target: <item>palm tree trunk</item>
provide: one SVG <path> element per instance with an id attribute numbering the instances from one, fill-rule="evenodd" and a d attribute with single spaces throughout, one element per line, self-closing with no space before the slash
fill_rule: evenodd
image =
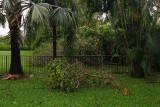
<path id="1" fill-rule="evenodd" d="M 57 54 L 57 37 L 56 30 L 56 26 L 53 22 L 52 24 L 52 29 L 53 43 L 53 60 L 56 58 Z M 53 2 L 53 6 L 54 5 L 58 4 L 56 2 L 56 0 L 53 0 L 52 4 Z"/>
<path id="2" fill-rule="evenodd" d="M 15 8 L 14 6 L 13 12 L 10 12 L 9 15 L 10 17 L 8 19 L 9 26 L 11 39 L 11 60 L 9 73 L 12 74 L 23 74 L 23 72 L 21 64 L 20 49 L 19 34 L 21 24 L 22 12 L 21 8 L 21 4 L 17 5 Z M 13 0 L 14 3 L 16 3 L 19 1 L 17 0 Z"/>
<path id="3" fill-rule="evenodd" d="M 57 55 L 57 38 L 56 29 L 56 25 L 53 23 L 51 23 L 52 35 L 52 41 L 53 51 L 53 55 L 52 53 L 53 57 L 53 61 L 56 57 Z M 57 0 L 44 0 L 45 3 L 48 3 L 52 5 L 57 5 Z"/>
<path id="4" fill-rule="evenodd" d="M 57 54 L 57 39 L 56 30 L 56 26 L 54 25 L 52 25 L 52 29 L 53 43 L 53 60 L 56 58 Z"/>
<path id="5" fill-rule="evenodd" d="M 20 50 L 18 39 L 19 39 L 19 31 L 13 30 L 10 31 L 11 41 L 11 61 L 9 73 L 12 74 L 23 74 L 22 66 L 21 65 Z"/>

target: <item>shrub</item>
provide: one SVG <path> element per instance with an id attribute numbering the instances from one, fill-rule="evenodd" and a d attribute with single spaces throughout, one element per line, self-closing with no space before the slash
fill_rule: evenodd
<path id="1" fill-rule="evenodd" d="M 9 36 L 0 36 L 0 50 L 2 51 L 3 50 L 7 51 L 10 50 L 10 41 Z"/>
<path id="2" fill-rule="evenodd" d="M 52 73 L 49 76 L 48 74 L 47 82 L 47 86 L 54 89 L 59 89 L 70 92 L 73 92 L 80 88 L 82 86 L 103 86 L 110 85 L 118 89 L 119 91 L 124 93 L 125 94 L 123 91 L 124 91 L 124 87 L 121 86 L 111 75 L 112 74 L 107 74 L 110 72 L 106 71 L 102 71 L 94 72 L 86 71 L 83 67 L 81 63 L 77 61 L 71 63 L 71 62 L 63 58 L 61 59 L 58 58 L 48 64 L 46 68 L 48 68 L 46 69 Z"/>
<path id="3" fill-rule="evenodd" d="M 79 33 L 77 37 L 77 38 L 78 54 L 83 55 L 98 55 L 103 54 L 103 53 L 101 49 L 101 44 L 98 32 L 93 29 L 86 26 L 84 26 L 79 28 Z"/>
<path id="4" fill-rule="evenodd" d="M 79 30 L 77 37 L 77 38 L 78 44 L 77 42 L 78 53 L 81 55 L 99 55 L 106 54 L 104 55 L 112 54 L 113 49 L 113 45 L 115 38 L 115 32 L 114 30 L 109 23 L 108 23 L 101 25 L 97 25 L 96 28 L 94 27 L 91 28 L 86 26 L 79 27 L 78 32 Z"/>
<path id="5" fill-rule="evenodd" d="M 77 61 L 76 61 L 73 63 L 71 63 L 65 59 L 57 59 L 59 58 L 56 59 L 48 64 L 46 68 L 48 68 L 46 69 L 52 73 L 48 76 L 47 85 L 48 86 L 54 89 L 59 89 L 71 92 L 71 91 L 75 91 L 79 88 L 82 83 L 84 78 L 83 79 L 84 74 L 82 68 L 81 63 Z"/>
<path id="6" fill-rule="evenodd" d="M 4 42 L 0 42 L 0 50 L 3 51 L 1 50 L 5 51 L 9 51 L 11 47 L 9 47 L 11 46 L 7 44 Z"/>

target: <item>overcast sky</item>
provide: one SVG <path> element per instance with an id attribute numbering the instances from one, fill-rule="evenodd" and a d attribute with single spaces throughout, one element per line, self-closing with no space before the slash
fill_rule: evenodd
<path id="1" fill-rule="evenodd" d="M 9 31 L 8 24 L 7 22 L 4 29 L 1 25 L 0 28 L 0 36 L 6 36 L 8 33 Z M 23 30 L 23 26 L 22 25 L 21 30 Z"/>
<path id="2" fill-rule="evenodd" d="M 1 25 L 0 28 L 0 35 L 8 35 L 6 34 L 10 31 L 9 30 L 7 23 L 4 29 Z"/>
<path id="3" fill-rule="evenodd" d="M 3 28 L 0 24 L 0 36 L 4 35 L 8 35 L 7 34 L 9 31 L 8 24 L 7 22 L 5 28 Z M 26 16 L 27 10 L 26 10 L 24 11 L 23 12 L 23 16 Z M 24 27 L 21 27 L 21 31 L 23 28 Z M 0 0 L 1 1 L 3 0 Z"/>

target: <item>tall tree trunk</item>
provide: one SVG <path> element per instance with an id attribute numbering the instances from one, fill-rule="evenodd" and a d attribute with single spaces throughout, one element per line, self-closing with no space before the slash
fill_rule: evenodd
<path id="1" fill-rule="evenodd" d="M 57 38 L 56 29 L 56 25 L 55 24 L 51 22 L 51 26 L 50 26 L 52 29 L 52 37 L 53 41 L 52 39 L 53 51 L 53 60 L 56 58 L 57 54 Z M 44 0 L 45 3 L 48 3 L 52 5 L 57 5 L 57 0 Z"/>
<path id="2" fill-rule="evenodd" d="M 10 30 L 11 40 L 11 61 L 9 73 L 12 74 L 23 74 L 23 72 L 21 64 L 20 50 L 19 43 L 18 38 L 19 40 L 19 31 Z"/>
<path id="3" fill-rule="evenodd" d="M 8 19 L 9 26 L 11 39 L 11 61 L 9 73 L 12 74 L 23 74 L 23 72 L 21 64 L 20 49 L 19 34 L 21 23 L 22 12 L 21 9 L 21 4 L 20 4 L 16 6 L 15 6 L 12 13 L 11 11 L 9 14 L 10 17 Z M 15 3 L 16 3 L 19 1 L 17 0 L 11 0 Z"/>
<path id="4" fill-rule="evenodd" d="M 53 43 L 53 60 L 56 58 L 57 54 L 57 37 L 56 30 L 56 26 L 53 22 L 52 24 L 52 29 Z M 57 4 L 56 0 L 53 0 L 52 4 L 55 5 Z"/>
<path id="5" fill-rule="evenodd" d="M 57 39 L 56 30 L 56 26 L 54 25 L 52 25 L 52 29 L 53 43 L 53 60 L 56 58 L 57 54 Z"/>

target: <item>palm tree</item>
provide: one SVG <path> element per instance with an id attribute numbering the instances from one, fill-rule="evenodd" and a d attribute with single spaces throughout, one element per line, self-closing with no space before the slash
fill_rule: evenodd
<path id="1" fill-rule="evenodd" d="M 27 1 L 19 0 L 2 0 L 0 7 L 1 11 L 0 12 L 0 21 L 3 25 L 5 21 L 6 18 L 9 24 L 10 33 L 11 41 L 11 61 L 9 73 L 12 74 L 24 74 L 21 64 L 20 51 L 20 46 L 19 48 L 20 42 L 19 44 L 20 31 L 22 15 L 22 12 L 27 9 L 29 9 L 28 13 L 29 12 L 31 16 L 31 22 L 39 24 L 39 23 L 43 26 L 48 26 L 49 24 L 49 18 L 50 10 L 51 10 L 53 6 L 55 10 L 53 14 L 53 15 L 56 14 L 57 10 L 59 12 L 67 13 L 68 11 L 66 8 L 65 11 L 61 7 L 53 5 L 50 5 L 46 3 L 42 3 L 41 0 L 25 0 Z M 68 14 L 65 14 L 65 17 L 68 17 Z M 36 2 L 38 3 L 33 3 Z M 64 20 L 63 21 L 64 23 Z"/>
<path id="2" fill-rule="evenodd" d="M 47 8 L 49 7 L 49 5 L 40 3 L 38 4 L 34 4 L 34 3 L 30 1 L 12 0 L 3 0 L 1 3 L 1 17 L 3 17 L 1 21 L 6 21 L 4 20 L 5 18 L 8 22 L 10 31 L 11 43 L 11 61 L 9 73 L 12 74 L 24 74 L 21 64 L 20 51 L 20 30 L 22 17 L 22 13 L 25 9 L 29 8 L 31 9 L 33 13 L 32 14 L 33 21 L 40 22 L 45 19 L 48 15 L 49 11 Z"/>
<path id="3" fill-rule="evenodd" d="M 116 24 L 116 31 L 119 32 L 123 32 L 122 35 L 124 46 L 125 47 L 123 47 L 128 58 L 129 63 L 131 67 L 131 76 L 134 77 L 145 77 L 148 71 L 150 66 L 149 57 L 151 57 L 149 53 L 149 45 L 150 45 L 148 41 L 150 41 L 150 37 L 152 37 L 151 32 L 153 32 L 157 21 L 158 15 L 158 11 L 155 10 L 154 7 L 158 0 L 131 0 L 133 1 L 128 0 L 124 0 L 118 1 L 118 0 L 114 2 L 114 8 L 111 14 L 112 16 L 112 24 L 113 22 L 115 26 Z"/>
<path id="4" fill-rule="evenodd" d="M 51 23 L 51 26 L 50 24 L 52 31 L 52 35 L 53 39 L 52 37 L 53 41 L 53 59 L 55 59 L 57 55 L 57 40 L 56 27 L 55 23 Z M 52 0 L 45 0 L 43 1 L 52 5 L 57 5 L 57 1 L 55 0 L 50 1 Z"/>
<path id="5" fill-rule="evenodd" d="M 86 1 L 88 8 L 88 12 L 92 14 L 96 12 L 104 12 L 109 13 L 111 22 L 115 29 L 118 35 L 117 38 L 118 43 L 117 43 L 119 48 L 123 49 L 126 52 L 124 52 L 128 59 L 128 61 L 131 67 L 131 76 L 134 77 L 143 77 L 145 76 L 149 66 L 150 65 L 148 61 L 149 58 L 145 56 L 149 56 L 149 45 L 150 45 L 148 41 L 152 41 L 148 39 L 152 38 L 151 32 L 153 31 L 159 16 L 158 9 L 159 11 L 159 0 L 102 0 L 98 1 L 94 0 L 84 0 L 82 1 Z M 157 10 L 153 7 L 157 6 Z"/>
<path id="6" fill-rule="evenodd" d="M 74 36 L 76 25 L 76 15 L 75 17 L 76 10 L 76 6 L 73 0 L 58 1 L 56 0 L 43 0 L 44 3 L 47 3 L 54 6 L 52 6 L 53 11 L 51 13 L 50 11 L 49 22 L 48 34 L 47 36 L 51 33 L 52 33 L 53 51 L 53 60 L 57 55 L 57 31 L 56 33 L 57 27 L 61 26 L 61 27 L 64 31 L 65 32 L 64 35 L 66 45 L 65 46 L 65 52 L 69 53 L 69 55 L 72 55 L 71 52 L 73 45 L 72 45 L 74 41 Z M 27 35 L 27 36 L 31 35 L 28 33 L 32 32 L 37 32 L 38 28 L 37 30 L 38 27 L 33 24 L 34 23 L 26 23 L 26 28 L 28 34 Z M 42 39 L 38 39 L 40 38 L 44 38 L 44 37 L 37 35 L 34 39 L 36 38 L 36 41 L 34 42 L 40 42 L 38 41 Z M 32 20 L 30 19 L 31 15 L 29 13 L 27 18 L 28 22 L 29 22 Z M 61 7 L 55 8 L 54 5 L 59 6 Z M 32 31 L 33 27 L 34 29 L 36 30 Z M 64 8 L 59 8 L 62 7 Z M 30 27 L 31 25 L 32 27 Z"/>

